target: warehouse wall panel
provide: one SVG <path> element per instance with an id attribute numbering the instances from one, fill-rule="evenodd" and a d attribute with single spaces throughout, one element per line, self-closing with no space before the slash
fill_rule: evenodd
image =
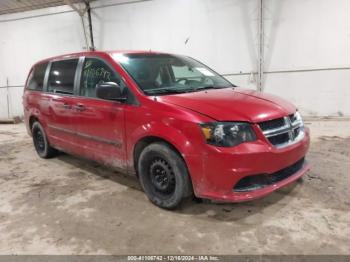
<path id="1" fill-rule="evenodd" d="M 265 75 L 265 91 L 283 96 L 298 105 L 302 112 L 306 115 L 337 116 L 350 115 L 350 18 L 349 14 L 350 6 L 350 1 L 346 0 L 265 0 L 265 70 L 269 72 L 298 70 L 299 72 L 274 73 Z"/>
<path id="2" fill-rule="evenodd" d="M 155 50 L 183 54 L 195 57 L 208 64 L 221 73 L 227 73 L 250 72 L 255 70 L 257 49 L 256 20 L 257 5 L 255 0 L 209 0 L 154 0 L 126 5 L 109 6 L 108 8 L 95 8 L 94 13 L 94 22 L 96 41 L 97 46 L 101 49 L 130 49 Z M 104 1 L 96 2 L 96 7 L 103 5 Z"/>
<path id="3" fill-rule="evenodd" d="M 154 50 L 184 54 L 197 58 L 207 64 L 237 85 L 249 88 L 256 88 L 257 54 L 258 33 L 257 29 L 258 17 L 258 0 L 156 0 L 147 1 L 109 0 L 101 0 L 92 3 L 92 13 L 95 41 L 97 49 L 133 49 Z M 264 91 L 283 96 L 296 104 L 305 115 L 350 116 L 349 89 L 350 61 L 350 17 L 347 12 L 350 8 L 350 0 L 265 0 L 264 11 L 265 35 L 265 64 Z M 7 79 L 11 87 L 23 85 L 30 67 L 35 62 L 46 57 L 85 50 L 84 38 L 79 16 L 69 6 L 65 6 L 0 16 L 0 87 L 5 86 Z M 22 110 L 20 100 L 22 93 L 21 87 L 11 88 L 11 114 L 20 114 Z M 7 111 L 4 101 L 4 90 L 0 88 L 0 119 Z"/>
<path id="4" fill-rule="evenodd" d="M 0 16 L 0 88 L 6 86 L 8 81 L 10 97 L 10 117 L 21 115 L 23 114 L 21 99 L 25 80 L 32 64 L 42 59 L 49 57 L 66 53 L 80 51 L 84 44 L 82 29 L 79 16 L 75 12 L 70 12 L 70 8 L 66 7 L 57 7 L 9 15 L 4 15 Z M 0 118 L 7 118 L 7 106 L 5 96 L 5 89 L 1 88 L 0 113 Z M 20 19 L 29 16 L 35 17 L 28 19 Z"/>

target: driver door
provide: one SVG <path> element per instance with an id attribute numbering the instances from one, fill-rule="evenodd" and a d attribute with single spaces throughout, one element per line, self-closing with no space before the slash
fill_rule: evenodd
<path id="1" fill-rule="evenodd" d="M 75 112 L 76 126 L 78 153 L 86 157 L 115 167 L 125 169 L 126 160 L 125 126 L 124 119 L 125 104 L 115 101 L 102 100 L 96 97 L 96 84 L 103 82 L 114 82 L 119 84 L 122 89 L 126 87 L 118 73 L 107 62 L 100 58 L 94 57 L 85 57 L 82 65 L 78 95 L 76 100 L 76 104 L 73 107 Z"/>

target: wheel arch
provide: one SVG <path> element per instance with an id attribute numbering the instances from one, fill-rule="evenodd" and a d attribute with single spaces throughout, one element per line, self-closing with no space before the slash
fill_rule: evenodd
<path id="1" fill-rule="evenodd" d="M 177 147 L 167 140 L 163 138 L 158 136 L 151 135 L 142 138 L 137 141 L 133 149 L 133 155 L 132 153 L 133 159 L 133 163 L 137 176 L 137 165 L 141 152 L 149 145 L 153 143 L 160 142 L 164 143 L 166 144 L 176 152 L 182 159 L 185 162 L 187 170 L 188 168 L 186 162 L 183 156 L 180 151 Z"/>
<path id="2" fill-rule="evenodd" d="M 142 138 L 138 140 L 134 147 L 133 156 L 133 162 L 137 178 L 139 175 L 137 170 L 138 162 L 139 158 L 143 150 L 149 145 L 153 143 L 159 142 L 164 143 L 177 153 L 179 157 L 183 160 L 188 176 L 191 189 L 191 193 L 195 191 L 191 174 L 188 164 L 185 159 L 183 154 L 181 154 L 180 150 L 172 143 L 166 139 L 165 139 L 161 137 L 152 135 L 153 136 L 147 136 Z"/>
<path id="3" fill-rule="evenodd" d="M 40 124 L 39 118 L 37 116 L 34 115 L 30 116 L 29 121 L 29 130 L 32 135 L 32 129 L 33 125 L 35 122 L 39 122 Z"/>

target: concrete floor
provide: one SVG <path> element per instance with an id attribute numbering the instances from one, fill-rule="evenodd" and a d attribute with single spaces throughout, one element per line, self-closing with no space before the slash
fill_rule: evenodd
<path id="1" fill-rule="evenodd" d="M 186 202 L 178 211 L 164 211 L 151 204 L 140 189 L 137 180 L 131 177 L 126 177 L 92 162 L 65 155 L 49 160 L 40 159 L 35 153 L 31 140 L 27 135 L 23 124 L 15 125 L 0 125 L 0 254 L 190 254 L 350 254 L 350 247 L 350 121 L 329 121 L 307 121 L 313 132 L 312 144 L 308 159 L 312 165 L 312 170 L 304 179 L 261 200 L 239 204 L 221 204 Z"/>

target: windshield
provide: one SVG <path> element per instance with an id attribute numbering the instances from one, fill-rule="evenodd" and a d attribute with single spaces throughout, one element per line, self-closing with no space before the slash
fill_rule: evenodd
<path id="1" fill-rule="evenodd" d="M 118 61 L 137 83 L 144 93 L 148 95 L 193 92 L 205 89 L 210 89 L 232 87 L 233 85 L 208 67 L 191 58 L 183 56 L 178 56 L 166 54 L 151 54 L 117 54 L 113 55 L 113 58 Z"/>

